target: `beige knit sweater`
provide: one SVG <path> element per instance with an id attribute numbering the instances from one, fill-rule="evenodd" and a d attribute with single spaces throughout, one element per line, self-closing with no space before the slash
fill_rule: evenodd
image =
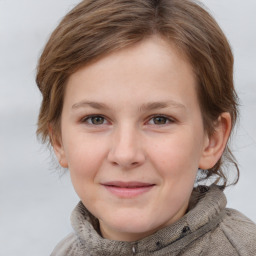
<path id="1" fill-rule="evenodd" d="M 88 211 L 81 202 L 77 206 L 72 213 L 71 220 L 74 232 L 68 236 L 57 245 L 51 256 L 127 256 L 131 255 L 142 256 L 199 256 L 203 255 L 216 256 L 256 256 L 256 225 L 250 220 L 236 210 L 225 208 L 226 204 L 226 198 L 221 189 L 216 186 L 208 187 L 200 187 L 199 192 L 193 192 L 193 202 L 188 213 L 175 223 L 158 231 L 154 234 L 139 241 L 133 242 L 124 242 L 108 240 L 101 237 L 99 233 L 98 222 Z"/>

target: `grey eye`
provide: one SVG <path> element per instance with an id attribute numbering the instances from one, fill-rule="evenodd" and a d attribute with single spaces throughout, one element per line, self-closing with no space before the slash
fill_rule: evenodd
<path id="1" fill-rule="evenodd" d="M 105 120 L 103 117 L 99 116 L 94 116 L 87 119 L 88 123 L 95 125 L 99 125 L 104 124 Z"/>
<path id="2" fill-rule="evenodd" d="M 168 121 L 169 120 L 165 117 L 159 116 L 158 117 L 154 117 L 153 119 L 153 123 L 157 125 L 162 125 L 167 123 Z"/>

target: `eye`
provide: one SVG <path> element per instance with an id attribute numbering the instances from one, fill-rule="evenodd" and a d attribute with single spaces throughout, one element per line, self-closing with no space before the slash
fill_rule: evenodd
<path id="1" fill-rule="evenodd" d="M 163 116 L 155 116 L 149 120 L 149 124 L 154 125 L 163 125 L 173 122 L 173 120 L 167 117 Z"/>
<path id="2" fill-rule="evenodd" d="M 105 118 L 101 116 L 89 116 L 91 117 L 87 117 L 82 120 L 82 122 L 89 123 L 87 124 L 94 125 L 101 125 L 106 123 L 107 122 Z"/>

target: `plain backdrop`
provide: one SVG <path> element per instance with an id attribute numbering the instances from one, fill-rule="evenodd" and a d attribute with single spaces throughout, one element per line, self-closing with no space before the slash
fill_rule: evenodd
<path id="1" fill-rule="evenodd" d="M 36 70 L 37 60 L 51 32 L 66 12 L 79 2 L 78 0 L 0 0 L 0 256 L 42 256 L 49 255 L 58 241 L 71 231 L 69 216 L 78 199 L 71 185 L 68 173 L 63 175 L 55 167 L 49 154 L 48 149 L 37 141 L 35 134 L 37 118 L 41 97 L 34 81 Z M 217 20 L 229 39 L 235 56 L 235 85 L 241 100 L 241 113 L 240 122 L 233 140 L 233 148 L 240 164 L 241 176 L 239 185 L 227 189 L 228 206 L 239 210 L 256 222 L 256 194 L 255 190 L 256 172 L 254 160 L 256 159 L 256 36 L 256 18 L 255 14 L 256 0 L 215 0 L 203 1 Z"/>

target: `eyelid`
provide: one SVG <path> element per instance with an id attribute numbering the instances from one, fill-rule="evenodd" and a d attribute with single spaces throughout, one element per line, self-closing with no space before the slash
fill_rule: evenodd
<path id="1" fill-rule="evenodd" d="M 151 125 L 162 126 L 167 125 L 171 123 L 174 123 L 176 120 L 174 118 L 167 115 L 161 114 L 155 114 L 151 116 L 150 116 L 147 121 L 146 123 L 150 123 L 148 122 L 150 121 L 154 118 L 158 117 L 162 117 L 167 119 L 168 123 L 164 124 L 160 125 L 162 124 L 156 125 L 157 124 L 153 124 Z"/>
<path id="2" fill-rule="evenodd" d="M 80 122 L 82 123 L 86 123 L 88 125 L 95 126 L 99 126 L 107 124 L 105 122 L 105 120 L 108 124 L 109 123 L 108 119 L 103 115 L 99 114 L 92 114 L 85 116 L 82 118 L 81 118 Z M 104 120 L 103 124 L 98 124 L 98 125 L 91 123 L 88 122 L 89 118 L 90 119 L 95 117 L 99 117 L 104 119 Z"/>
<path id="3" fill-rule="evenodd" d="M 80 121 L 82 123 L 86 123 L 88 125 L 94 126 L 98 126 L 105 125 L 111 123 L 108 118 L 101 114 L 90 114 L 81 118 Z M 175 118 L 169 116 L 164 114 L 154 114 L 147 118 L 147 119 L 145 123 L 146 124 L 160 126 L 168 125 L 168 124 L 176 122 Z M 158 117 L 162 117 L 166 119 L 167 121 L 167 123 L 165 124 L 149 124 L 149 123 L 153 118 L 157 118 Z M 104 122 L 102 124 L 98 124 L 98 125 L 88 122 L 89 118 L 90 119 L 95 117 L 99 117 L 104 119 Z"/>

